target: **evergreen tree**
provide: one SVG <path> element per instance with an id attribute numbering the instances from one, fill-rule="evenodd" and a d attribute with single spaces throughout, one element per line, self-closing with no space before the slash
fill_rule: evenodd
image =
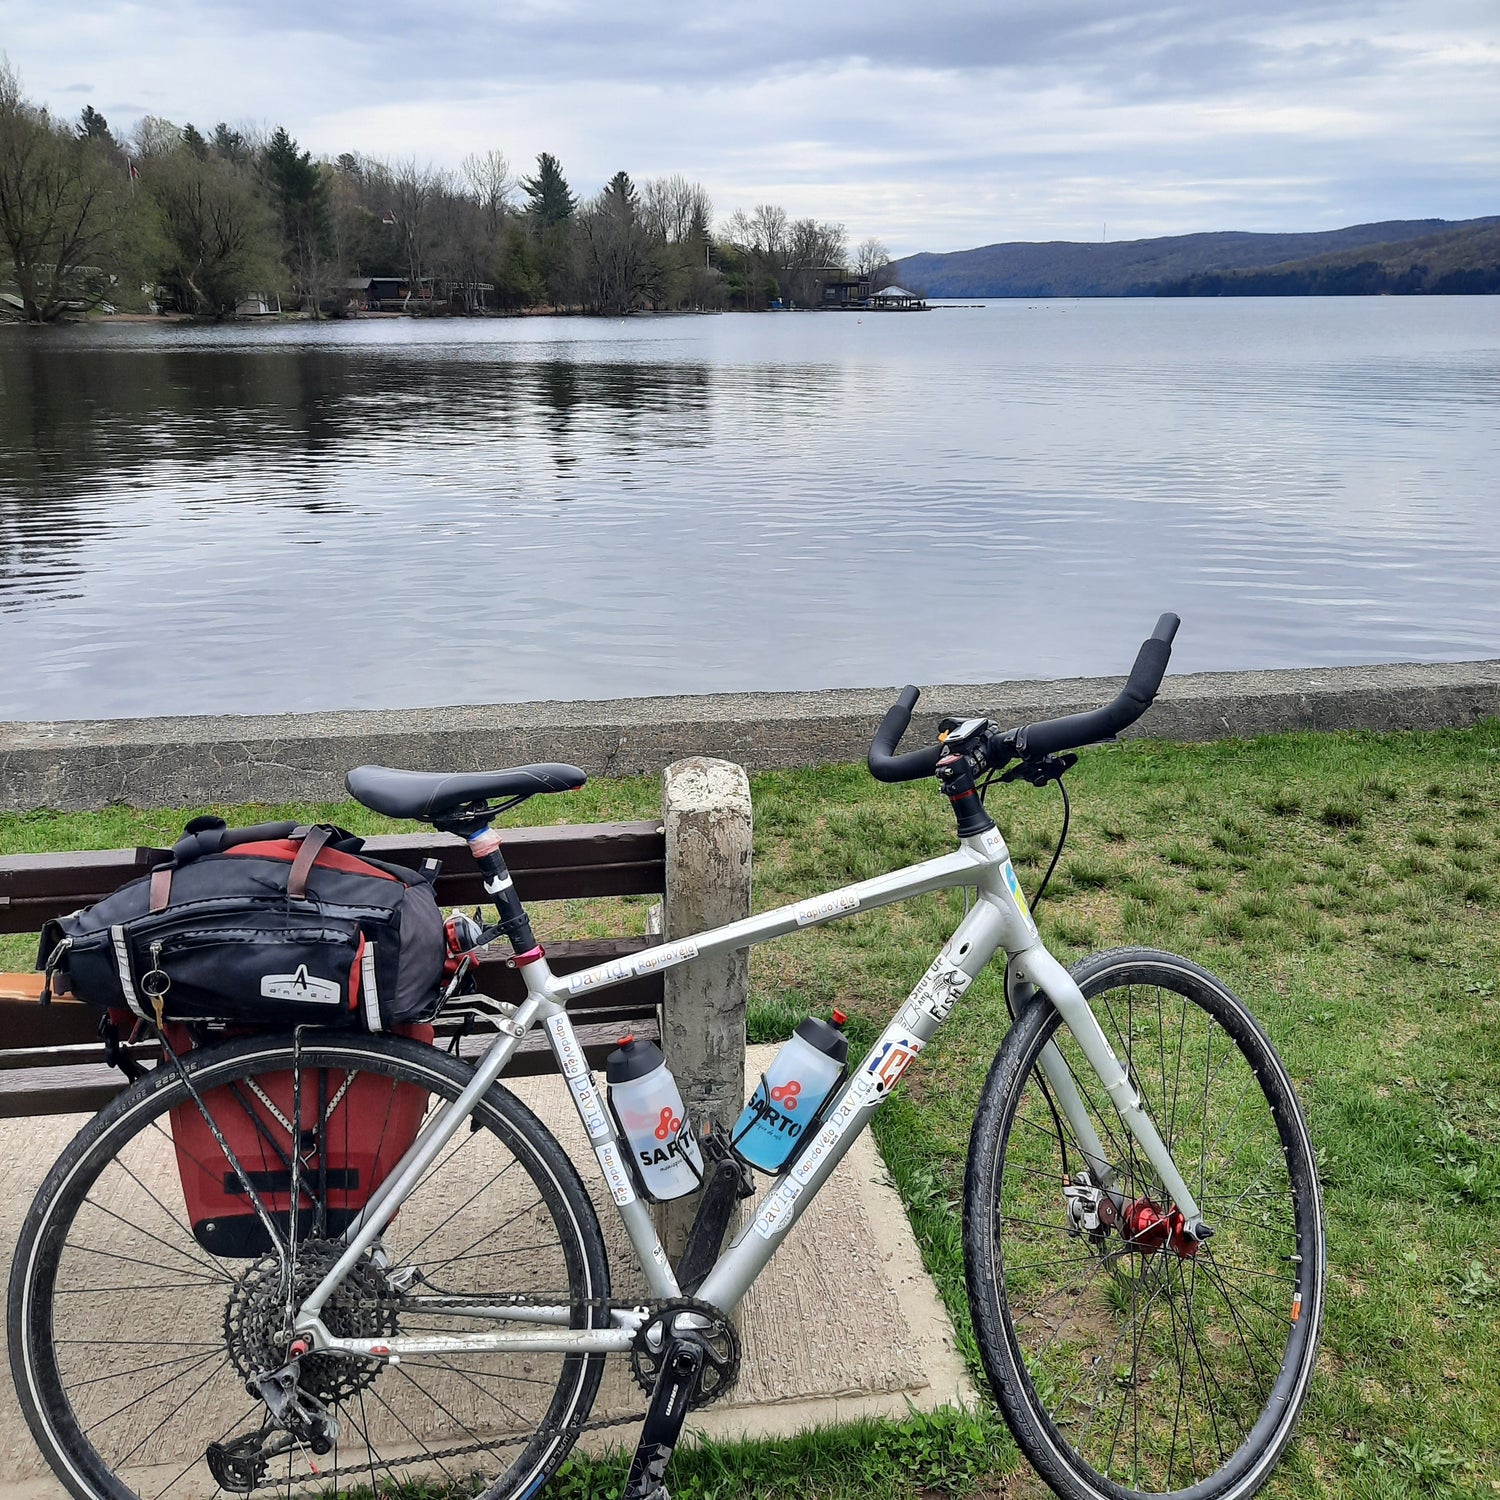
<path id="1" fill-rule="evenodd" d="M 112 146 L 116 144 L 109 128 L 106 118 L 90 105 L 85 105 L 80 117 L 76 132 L 80 139 L 98 140 Z"/>
<path id="2" fill-rule="evenodd" d="M 190 123 L 184 128 L 182 135 L 183 144 L 197 160 L 202 161 L 206 160 L 210 151 L 210 145 L 208 141 L 196 127 Z"/>
<path id="3" fill-rule="evenodd" d="M 537 159 L 537 171 L 533 177 L 522 179 L 521 186 L 527 197 L 527 212 L 537 221 L 548 228 L 559 225 L 573 216 L 577 205 L 557 159 L 548 152 L 541 152 Z"/>
<path id="4" fill-rule="evenodd" d="M 247 163 L 249 156 L 249 146 L 241 132 L 230 128 L 225 122 L 219 122 L 215 127 L 212 143 L 213 152 L 224 160 L 237 165 Z"/>
<path id="5" fill-rule="evenodd" d="M 305 306 L 316 312 L 330 276 L 331 230 L 328 184 L 319 165 L 313 162 L 310 151 L 298 151 L 296 141 L 279 125 L 264 149 L 261 171 L 270 189 L 272 205 L 279 218 L 284 251 L 298 293 Z"/>

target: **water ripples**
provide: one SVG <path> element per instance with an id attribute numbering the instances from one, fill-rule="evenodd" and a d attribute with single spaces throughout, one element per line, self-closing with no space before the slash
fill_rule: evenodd
<path id="1" fill-rule="evenodd" d="M 380 706 L 1119 671 L 1159 608 L 1184 614 L 1177 661 L 1185 669 L 1500 655 L 1500 531 L 1492 496 L 1500 449 L 1500 303 L 1471 299 L 1009 304 L 918 317 L 809 315 L 593 322 L 541 319 L 469 324 L 390 322 L 219 329 L 116 327 L 0 337 L 0 619 L 8 655 L 0 716 L 59 717 Z"/>

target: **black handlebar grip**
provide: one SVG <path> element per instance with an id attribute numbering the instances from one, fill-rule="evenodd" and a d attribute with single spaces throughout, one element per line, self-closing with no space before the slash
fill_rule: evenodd
<path id="1" fill-rule="evenodd" d="M 1133 711 L 1125 723 L 1131 723 L 1149 708 L 1162 682 L 1171 653 L 1171 646 L 1164 640 L 1154 636 L 1144 642 L 1140 648 L 1125 687 L 1113 706 L 1125 707 Z"/>
<path id="2" fill-rule="evenodd" d="M 933 746 L 898 756 L 893 753 L 910 722 L 912 711 L 920 695 L 918 687 L 909 684 L 901 692 L 896 701 L 884 716 L 873 739 L 867 760 L 868 769 L 876 779 L 886 782 L 898 782 L 918 779 L 933 774 L 943 751 L 941 746 Z"/>
<path id="3" fill-rule="evenodd" d="M 1150 707 L 1161 684 L 1171 653 L 1171 642 L 1181 622 L 1175 614 L 1162 614 L 1151 637 L 1141 645 L 1125 686 L 1113 702 L 1099 709 L 1027 726 L 1017 736 L 1017 748 L 1027 759 L 1041 759 L 1049 755 L 1109 739 L 1138 720 Z"/>

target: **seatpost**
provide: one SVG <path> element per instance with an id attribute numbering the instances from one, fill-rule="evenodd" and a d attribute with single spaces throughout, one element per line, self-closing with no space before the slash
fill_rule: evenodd
<path id="1" fill-rule="evenodd" d="M 465 835 L 471 853 L 483 876 L 484 889 L 494 903 L 499 915 L 498 928 L 509 941 L 517 956 L 530 955 L 541 956 L 528 916 L 521 904 L 501 851 L 501 837 L 494 828 L 487 825 Z"/>

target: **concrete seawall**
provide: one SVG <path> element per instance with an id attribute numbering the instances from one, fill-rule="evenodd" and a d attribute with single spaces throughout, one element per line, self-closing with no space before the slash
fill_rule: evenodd
<path id="1" fill-rule="evenodd" d="M 814 692 L 725 694 L 568 703 L 548 702 L 453 708 L 0 724 L 0 809 L 91 809 L 115 803 L 143 806 L 183 806 L 206 801 L 340 800 L 347 768 L 369 762 L 433 769 L 479 769 L 537 760 L 567 760 L 596 775 L 654 772 L 687 755 L 717 756 L 759 770 L 862 759 L 895 687 Z M 1500 659 L 1460 663 L 1297 669 L 1169 676 L 1156 705 L 1132 733 L 1189 741 L 1296 730 L 1454 728 L 1500 713 Z M 947 713 L 978 713 L 1011 725 L 1096 707 L 1115 695 L 1122 678 L 927 687 L 915 715 L 912 744 L 930 740 L 936 720 Z"/>

